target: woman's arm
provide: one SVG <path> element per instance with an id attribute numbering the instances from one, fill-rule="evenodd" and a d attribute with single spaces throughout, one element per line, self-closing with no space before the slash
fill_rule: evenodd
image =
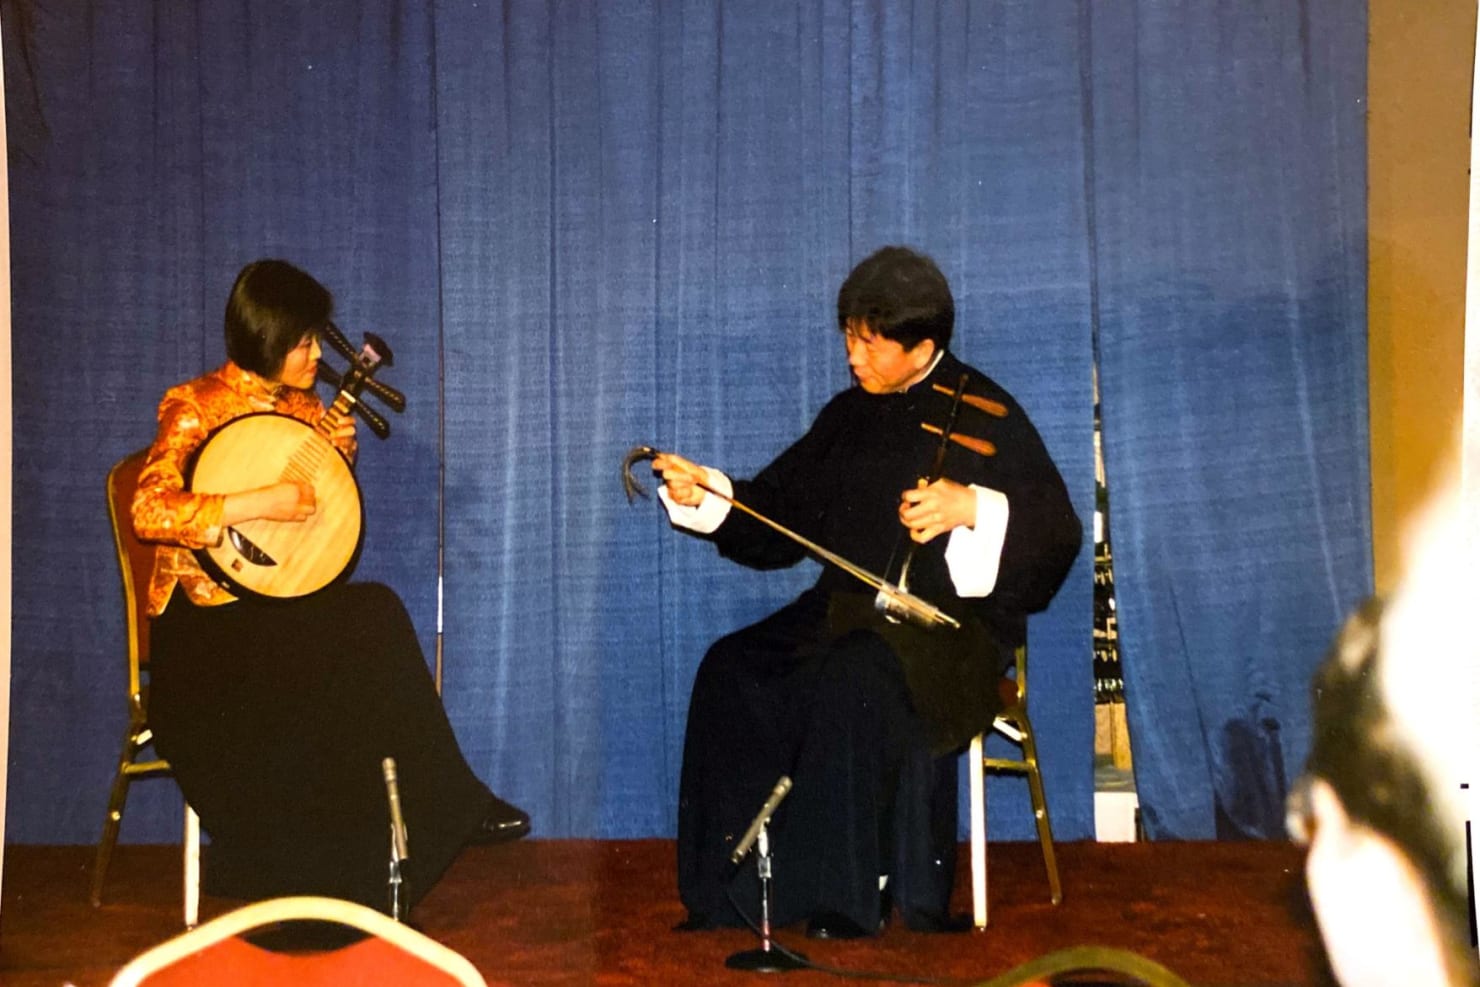
<path id="1" fill-rule="evenodd" d="M 136 535 L 143 540 L 168 543 L 197 548 L 219 545 L 225 526 L 257 518 L 299 522 L 315 512 L 314 490 L 309 485 L 286 482 L 230 494 L 195 493 L 185 489 L 184 472 L 189 459 L 209 434 L 198 406 L 182 395 L 166 395 L 159 409 L 159 430 L 147 458 L 132 505 L 132 519 Z"/>

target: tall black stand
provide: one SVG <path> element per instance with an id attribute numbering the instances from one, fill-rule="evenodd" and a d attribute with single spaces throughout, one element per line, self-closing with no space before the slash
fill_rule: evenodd
<path id="1" fill-rule="evenodd" d="M 763 822 L 756 840 L 756 858 L 760 889 L 760 931 L 762 942 L 760 948 L 734 953 L 728 957 L 725 964 L 728 968 L 756 972 L 784 972 L 805 967 L 805 957 L 791 952 L 783 952 L 773 947 L 770 919 L 771 889 L 771 865 L 766 828 Z"/>

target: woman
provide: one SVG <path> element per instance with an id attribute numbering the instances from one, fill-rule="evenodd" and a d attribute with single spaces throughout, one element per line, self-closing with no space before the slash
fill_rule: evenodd
<path id="1" fill-rule="evenodd" d="M 208 892 L 250 899 L 311 892 L 387 908 L 390 847 L 388 801 L 381 760 L 394 757 L 409 844 L 400 901 L 407 907 L 428 891 L 465 843 L 513 840 L 529 832 L 529 816 L 493 795 L 467 766 L 436 692 L 408 615 L 394 591 L 377 584 L 337 584 L 293 601 L 238 599 L 203 570 L 191 549 L 219 545 L 227 526 L 258 518 L 299 523 L 317 509 L 312 486 L 288 481 L 247 491 L 192 492 L 183 480 L 193 454 L 216 428 L 244 414 L 274 411 L 315 425 L 326 411 L 312 389 L 320 353 L 317 337 L 332 313 L 332 295 L 313 278 L 282 260 L 260 260 L 244 267 L 231 290 L 225 312 L 226 365 L 166 392 L 159 408 L 159 426 L 133 502 L 133 524 L 140 539 L 159 543 L 148 593 L 152 645 L 150 716 L 157 744 L 212 839 L 205 877 Z M 346 415 L 329 438 L 348 459 L 357 451 L 353 423 Z"/>

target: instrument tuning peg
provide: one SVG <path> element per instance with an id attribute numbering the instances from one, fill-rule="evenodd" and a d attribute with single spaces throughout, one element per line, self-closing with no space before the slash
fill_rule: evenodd
<path id="1" fill-rule="evenodd" d="M 353 361 L 357 355 L 357 351 L 333 322 L 327 322 L 321 332 L 321 336 L 334 349 L 347 359 Z"/>
<path id="2" fill-rule="evenodd" d="M 402 393 L 373 377 L 368 377 L 361 382 L 364 389 L 382 401 L 393 411 L 400 413 L 405 411 L 406 399 Z M 323 329 L 322 336 L 333 348 L 351 362 L 353 370 L 360 360 L 361 351 L 352 346 L 342 332 L 334 323 L 330 322 Z M 365 345 L 374 351 L 380 363 L 389 366 L 393 366 L 393 352 L 384 339 L 367 331 L 364 335 Z M 340 385 L 341 375 L 327 367 L 321 361 L 319 374 L 321 379 L 336 387 Z"/>
<path id="3" fill-rule="evenodd" d="M 364 332 L 365 343 L 380 357 L 380 362 L 387 366 L 393 366 L 394 362 L 392 350 L 382 338 L 372 332 Z"/>

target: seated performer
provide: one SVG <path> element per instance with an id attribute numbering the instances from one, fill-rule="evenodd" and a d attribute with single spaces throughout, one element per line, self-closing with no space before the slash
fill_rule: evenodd
<path id="1" fill-rule="evenodd" d="M 1466 826 L 1474 817 L 1464 802 L 1479 773 L 1480 654 L 1471 612 L 1480 581 L 1475 545 L 1464 528 L 1474 503 L 1443 509 L 1426 523 L 1417 558 L 1410 558 L 1403 584 L 1387 602 L 1372 600 L 1346 623 L 1312 683 L 1312 746 L 1304 774 L 1290 795 L 1287 818 L 1292 837 L 1309 845 L 1306 867 L 1308 889 L 1333 972 L 1343 987 L 1478 987 L 1480 968 L 1472 941 Z"/>
<path id="2" fill-rule="evenodd" d="M 260 260 L 242 269 L 226 302 L 226 365 L 166 392 L 158 410 L 159 426 L 133 502 L 133 526 L 141 539 L 158 543 L 148 595 L 152 642 L 150 716 L 158 750 L 172 765 L 182 790 L 212 839 L 203 878 L 210 893 L 247 898 L 316 893 L 388 909 L 390 819 L 382 758 L 395 758 L 409 849 L 399 901 L 406 908 L 429 889 L 466 843 L 512 840 L 529 832 L 528 815 L 493 795 L 467 766 L 433 684 L 409 616 L 395 593 L 383 585 L 340 583 L 294 600 L 237 599 L 205 572 L 190 549 L 220 545 L 225 527 L 255 518 L 300 522 L 317 510 L 312 486 L 288 482 L 242 491 L 191 492 L 183 480 L 193 454 L 218 426 L 252 412 L 274 412 L 314 424 L 326 413 L 313 388 L 320 351 L 317 335 L 331 318 L 332 295 L 311 276 L 280 260 Z M 356 450 L 353 422 L 346 417 L 330 439 L 349 458 Z"/>
<path id="3" fill-rule="evenodd" d="M 908 555 L 908 589 L 960 620 L 960 631 L 888 622 L 875 611 L 873 591 L 840 568 L 825 565 L 815 586 L 782 610 L 713 644 L 697 672 L 688 717 L 678 819 L 679 887 L 692 929 L 740 922 L 729 896 L 749 910 L 758 902 L 755 869 L 729 866 L 730 851 L 782 774 L 794 782 L 771 825 L 775 922 L 805 921 L 812 936 L 847 938 L 876 933 L 896 902 L 910 928 L 932 930 L 960 927 L 948 914 L 956 847 L 956 755 L 973 734 L 989 727 L 1000 704 L 997 683 L 1026 631 L 1026 615 L 1047 606 L 1078 552 L 1082 530 L 1058 471 L 1025 413 L 1005 390 L 949 353 L 955 310 L 948 283 L 931 259 L 900 247 L 886 247 L 859 263 L 840 288 L 837 320 L 857 386 L 833 397 L 807 433 L 750 481 L 739 481 L 670 453 L 654 458 L 672 523 L 713 540 L 723 556 L 759 569 L 795 564 L 807 550 L 697 485 L 702 483 L 873 573 L 896 583 Z M 957 405 L 956 431 L 968 445 L 941 442 L 921 425 L 944 426 L 964 378 L 965 401 Z M 943 449 L 941 475 L 926 478 Z"/>

